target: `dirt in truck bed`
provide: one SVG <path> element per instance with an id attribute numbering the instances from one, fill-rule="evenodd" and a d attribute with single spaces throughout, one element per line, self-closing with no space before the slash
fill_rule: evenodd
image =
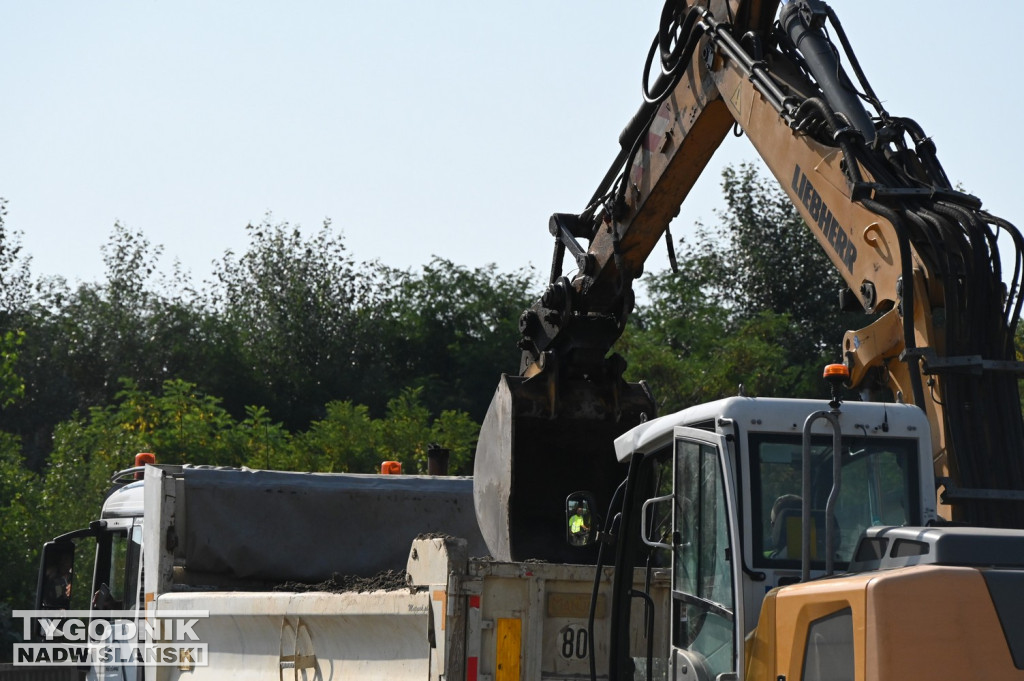
<path id="1" fill-rule="evenodd" d="M 273 591 L 316 592 L 345 593 L 349 592 L 392 591 L 408 587 L 405 571 L 388 570 L 369 577 L 354 575 L 343 575 L 335 572 L 332 577 L 319 583 L 313 584 L 290 581 L 275 586 Z"/>

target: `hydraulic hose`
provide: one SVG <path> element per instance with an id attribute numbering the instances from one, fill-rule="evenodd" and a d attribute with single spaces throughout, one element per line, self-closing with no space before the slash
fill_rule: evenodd
<path id="1" fill-rule="evenodd" d="M 807 16 L 814 16 L 811 3 L 803 0 L 787 3 L 780 12 L 779 20 L 793 46 L 799 51 L 826 99 L 834 110 L 845 115 L 860 133 L 867 144 L 871 144 L 875 137 L 874 124 L 861 104 L 856 92 L 837 59 L 833 48 L 824 35 L 822 30 Z"/>
<path id="2" fill-rule="evenodd" d="M 590 676 L 591 681 L 596 681 L 597 677 L 596 668 L 596 659 L 594 653 L 594 620 L 596 604 L 599 596 L 605 542 L 598 536 L 598 548 L 595 569 L 595 575 L 592 592 L 591 606 L 589 611 L 587 624 L 588 640 L 588 657 Z M 617 519 L 622 517 L 614 511 L 621 506 L 628 478 L 621 482 L 612 496 L 606 516 L 607 520 L 606 525 L 607 533 L 614 536 Z"/>
<path id="3" fill-rule="evenodd" d="M 825 5 L 826 10 L 829 21 L 833 26 L 842 45 L 845 53 L 867 99 L 876 109 L 883 119 L 887 118 L 887 114 L 881 104 L 862 69 L 838 17 L 830 5 Z"/>
<path id="4" fill-rule="evenodd" d="M 906 227 L 898 214 L 888 207 L 872 199 L 865 199 L 860 202 L 868 209 L 880 215 L 891 223 L 896 233 L 900 252 L 901 277 L 903 285 L 902 300 L 903 304 L 902 321 L 905 350 L 915 350 L 917 346 L 913 322 L 914 316 L 914 299 L 915 289 L 913 275 L 910 241 Z M 924 392 L 919 363 L 911 354 L 908 358 L 908 364 L 914 404 L 924 407 Z M 847 163 L 848 167 L 856 164 Z"/>
<path id="5" fill-rule="evenodd" d="M 698 4 L 688 8 L 682 20 L 677 22 L 672 10 L 673 0 L 667 0 L 663 8 L 662 20 L 645 62 L 642 81 L 642 92 L 644 101 L 619 135 L 620 150 L 587 205 L 587 212 L 593 209 L 606 198 L 618 178 L 621 182 L 614 190 L 617 200 L 622 199 L 635 156 L 643 139 L 661 104 L 674 90 L 691 59 L 704 29 L 698 20 L 704 11 Z M 655 82 L 652 91 L 649 81 L 656 53 L 661 57 L 661 72 Z M 680 43 L 679 36 L 685 36 L 685 40 Z M 678 23 L 679 30 L 671 29 Z M 674 48 L 670 45 L 675 37 Z"/>

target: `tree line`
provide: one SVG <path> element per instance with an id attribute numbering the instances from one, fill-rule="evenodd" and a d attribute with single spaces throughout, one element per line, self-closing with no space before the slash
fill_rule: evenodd
<path id="1" fill-rule="evenodd" d="M 243 419 L 249 406 L 258 404 L 289 431 L 301 430 L 325 416 L 328 402 L 344 399 L 367 407 L 371 416 L 383 416 L 391 400 L 412 387 L 434 415 L 453 409 L 481 418 L 497 371 L 516 369 L 515 342 L 518 314 L 530 299 L 531 274 L 523 269 L 504 274 L 493 267 L 470 269 L 437 257 L 417 272 L 397 270 L 377 262 L 357 262 L 346 250 L 342 236 L 328 223 L 308 237 L 297 227 L 268 220 L 246 228 L 250 243 L 242 254 L 227 253 L 215 263 L 212 278 L 199 284 L 176 268 L 167 276 L 157 270 L 161 250 L 141 234 L 118 224 L 104 248 L 105 281 L 72 285 L 59 278 L 32 278 L 28 259 L 20 258 L 17 237 L 0 224 L 0 285 L 0 331 L 21 334 L 13 371 L 25 382 L 24 394 L 0 413 L 0 428 L 21 438 L 32 470 L 40 470 L 49 452 L 54 425 L 115 400 L 126 378 L 142 389 L 158 393 L 166 380 L 181 380 L 194 384 L 200 392 L 218 397 L 228 414 Z"/>
<path id="2" fill-rule="evenodd" d="M 30 605 L 41 542 L 87 523 L 97 512 L 111 472 L 130 465 L 136 451 L 154 451 L 162 462 L 372 473 L 383 459 L 401 460 L 407 472 L 425 471 L 427 445 L 436 442 L 452 450 L 452 472 L 470 474 L 477 433 L 500 373 L 518 371 L 518 320 L 544 284 L 529 269 L 469 268 L 438 257 L 416 270 L 398 270 L 379 262 L 360 262 L 346 249 L 342 234 L 328 222 L 313 234 L 270 218 L 247 228 L 248 247 L 216 260 L 211 278 L 198 284 L 176 265 L 168 273 L 159 269 L 161 250 L 140 233 L 117 223 L 103 248 L 104 280 L 72 285 L 60 278 L 35 276 L 16 232 L 7 228 L 0 210 L 0 601 L 23 607 Z M 819 377 L 822 361 L 836 361 L 843 331 L 864 325 L 838 312 L 834 296 L 842 282 L 780 189 L 749 166 L 738 166 L 723 173 L 724 207 L 710 225 L 698 225 L 678 242 L 679 270 L 645 274 L 637 310 L 616 349 L 630 362 L 626 378 L 649 380 L 662 413 L 736 393 L 741 383 L 749 395 L 825 396 Z"/>

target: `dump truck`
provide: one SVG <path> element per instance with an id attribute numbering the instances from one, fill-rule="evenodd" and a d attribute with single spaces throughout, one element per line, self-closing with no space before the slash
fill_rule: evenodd
<path id="1" fill-rule="evenodd" d="M 608 609 L 599 605 L 593 625 L 588 627 L 592 600 L 607 602 L 613 570 L 538 561 L 506 562 L 489 557 L 474 515 L 470 477 L 295 473 L 149 464 L 120 472 L 100 514 L 90 527 L 55 538 L 43 548 L 37 611 L 47 614 L 46 628 L 63 632 L 73 617 L 127 627 L 136 635 L 129 640 L 95 640 L 82 672 L 99 679 L 252 679 L 256 678 L 449 679 L 579 678 L 587 673 L 592 644 L 599 658 L 606 658 Z M 70 582 L 93 600 L 84 612 L 62 608 L 47 599 L 46 576 L 73 557 L 86 537 L 96 546 L 92 574 Z M 666 598 L 668 583 L 664 570 L 652 577 L 637 570 L 637 585 Z M 83 649 L 87 645 L 59 637 L 38 643 L 49 651 Z M 636 635 L 636 651 L 643 651 L 647 635 L 664 644 L 665 628 Z M 180 641 L 146 635 L 174 630 L 174 622 L 188 634 Z M 39 655 L 21 658 L 22 665 L 39 660 Z"/>

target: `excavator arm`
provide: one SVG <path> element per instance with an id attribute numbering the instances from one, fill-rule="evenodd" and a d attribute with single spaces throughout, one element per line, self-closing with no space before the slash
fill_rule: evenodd
<path id="1" fill-rule="evenodd" d="M 572 489 L 596 489 L 600 500 L 610 500 L 618 480 L 610 440 L 654 413 L 654 401 L 644 385 L 624 382 L 624 361 L 609 353 L 633 308 L 632 283 L 726 133 L 736 125 L 754 145 L 848 285 L 842 303 L 876 316 L 866 328 L 846 333 L 842 351 L 854 386 L 871 395 L 882 389 L 927 411 L 938 473 L 958 519 L 989 526 L 1024 527 L 1024 442 L 1013 340 L 1022 300 L 1020 294 L 1022 237 L 1012 225 L 981 210 L 981 201 L 952 188 L 936 156 L 934 144 L 914 121 L 888 114 L 871 88 L 832 9 L 820 0 L 794 0 L 783 5 L 767 0 L 736 0 L 706 3 L 667 0 L 644 74 L 645 102 L 620 137 L 621 152 L 581 214 L 554 214 L 548 226 L 556 242 L 548 290 L 521 318 L 521 375 L 503 377 L 482 429 L 476 463 L 478 517 L 489 546 L 496 557 L 566 559 L 554 542 L 561 501 Z M 1004 285 L 997 236 L 1007 235 L 1014 251 L 1014 271 Z M 576 263 L 572 278 L 561 273 L 567 253 Z"/>

